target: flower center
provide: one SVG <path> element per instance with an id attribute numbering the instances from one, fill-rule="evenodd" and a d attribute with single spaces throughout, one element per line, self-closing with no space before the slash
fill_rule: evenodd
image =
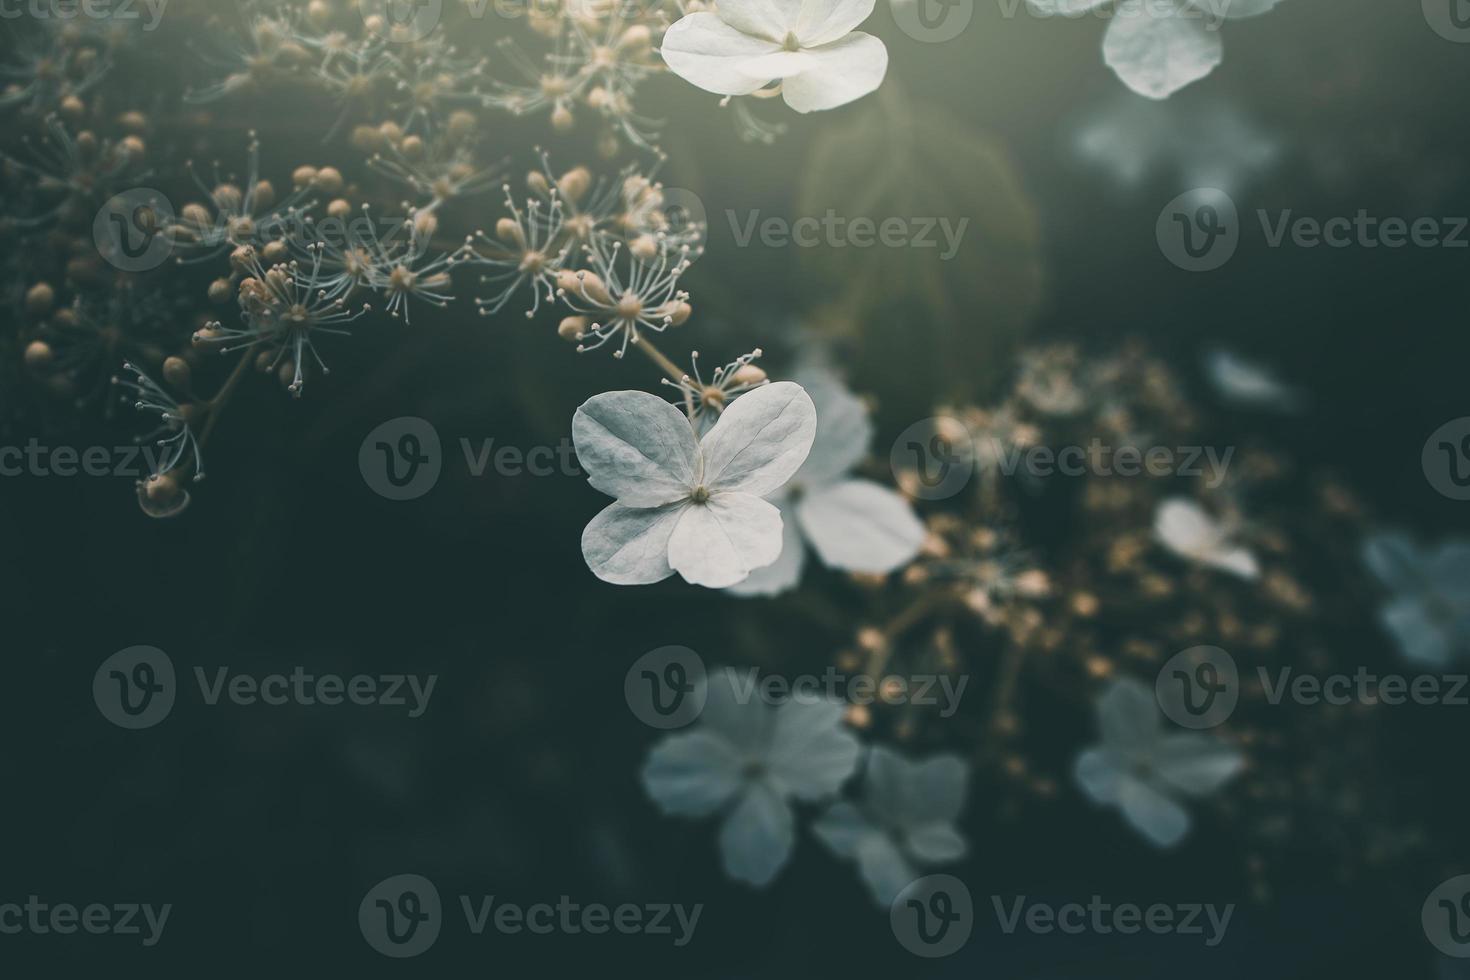
<path id="1" fill-rule="evenodd" d="M 696 504 L 706 504 L 710 497 L 710 491 L 705 486 L 697 486 L 691 494 L 691 500 Z"/>
<path id="2" fill-rule="evenodd" d="M 787 51 L 798 51 L 801 47 L 800 42 L 794 32 L 788 32 L 783 42 L 783 48 Z"/>

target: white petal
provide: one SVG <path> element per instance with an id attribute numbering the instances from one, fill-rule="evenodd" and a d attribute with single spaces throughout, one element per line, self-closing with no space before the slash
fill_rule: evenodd
<path id="1" fill-rule="evenodd" d="M 705 706 L 700 715 L 700 725 L 720 734 L 731 744 L 750 757 L 765 751 L 774 711 L 757 696 L 751 683 L 753 678 L 742 671 L 726 667 L 707 674 Z"/>
<path id="2" fill-rule="evenodd" d="M 791 700 L 778 706 L 767 763 L 772 783 L 797 799 L 810 801 L 833 795 L 855 770 L 861 754 L 861 744 L 843 722 L 844 706 L 837 702 Z"/>
<path id="3" fill-rule="evenodd" d="M 773 76 L 753 77 L 743 68 L 759 57 L 780 51 L 779 43 L 741 32 L 710 12 L 697 12 L 686 15 L 667 29 L 659 51 L 673 73 L 702 89 L 721 95 L 744 95 L 755 91 L 772 80 Z"/>
<path id="4" fill-rule="evenodd" d="M 885 76 L 889 55 L 882 41 L 863 32 L 854 32 L 834 42 L 803 50 L 803 54 L 808 56 L 807 65 L 800 74 L 784 77 L 782 89 L 784 101 L 793 109 L 803 113 L 831 109 L 851 102 L 876 90 Z"/>
<path id="5" fill-rule="evenodd" d="M 1426 561 L 1412 539 L 1404 533 L 1395 531 L 1372 534 L 1363 544 L 1363 559 L 1370 570 L 1387 587 L 1396 592 L 1412 592 L 1423 588 L 1423 567 Z"/>
<path id="6" fill-rule="evenodd" d="M 1124 753 L 1141 750 L 1153 744 L 1158 739 L 1160 728 L 1160 712 L 1153 689 L 1132 678 L 1124 677 L 1113 682 L 1097 703 L 1099 723 L 1105 746 L 1110 749 Z"/>
<path id="7" fill-rule="evenodd" d="M 779 557 L 782 545 L 782 517 L 775 506 L 755 496 L 745 493 L 723 492 L 712 495 L 706 504 L 689 504 L 684 510 L 668 542 L 668 562 L 688 583 L 713 588 L 725 588 L 745 580 L 753 570 L 772 564 Z"/>
<path id="8" fill-rule="evenodd" d="M 916 870 L 910 865 L 894 842 L 885 835 L 876 835 L 861 842 L 857 850 L 857 861 L 862 876 L 875 902 L 882 908 L 888 908 L 902 891 L 919 876 Z"/>
<path id="9" fill-rule="evenodd" d="M 1170 498 L 1161 502 L 1156 511 L 1154 527 L 1156 535 L 1165 546 L 1181 556 L 1193 559 L 1202 554 L 1218 548 L 1222 540 L 1222 534 L 1218 525 L 1198 504 L 1185 498 Z"/>
<path id="10" fill-rule="evenodd" d="M 954 826 L 948 822 L 936 821 L 909 830 L 906 837 L 907 850 L 915 858 L 928 866 L 961 860 L 967 852 L 967 844 L 964 838 Z"/>
<path id="11" fill-rule="evenodd" d="M 1236 405 L 1289 411 L 1298 405 L 1299 394 L 1275 377 L 1267 368 L 1247 360 L 1227 350 L 1213 350 L 1206 356 L 1205 363 L 1210 379 L 1224 400 Z"/>
<path id="12" fill-rule="evenodd" d="M 699 446 L 687 418 L 668 402 L 644 391 L 615 391 L 593 396 L 576 411 L 573 421 L 573 437 L 578 460 L 593 487 L 630 507 L 653 507 L 685 498 L 698 476 Z"/>
<path id="13" fill-rule="evenodd" d="M 857 807 L 846 801 L 834 803 L 812 825 L 813 834 L 838 857 L 854 859 L 861 843 L 868 838 L 883 835 L 863 814 Z"/>
<path id="14" fill-rule="evenodd" d="M 715 9 L 719 18 L 737 31 L 773 42 L 779 45 L 793 28 L 800 16 L 801 0 L 716 0 Z"/>
<path id="15" fill-rule="evenodd" d="M 734 491 L 761 496 L 769 495 L 782 488 L 807 458 L 816 434 L 816 411 L 811 399 L 800 386 L 790 382 L 779 382 L 759 387 L 737 398 L 702 441 L 705 464 L 703 484 L 711 490 Z"/>
<path id="16" fill-rule="evenodd" d="M 806 461 L 792 480 L 794 485 L 813 486 L 832 482 L 845 475 L 867 455 L 872 441 L 873 429 L 868 408 L 864 402 L 846 388 L 836 376 L 826 371 L 808 369 L 800 373 L 797 380 L 812 398 L 817 414 L 817 428 L 812 449 Z"/>
<path id="17" fill-rule="evenodd" d="M 853 31 L 871 15 L 875 6 L 875 0 L 803 0 L 798 18 L 792 29 L 803 47 L 814 47 L 835 41 Z"/>
<path id="18" fill-rule="evenodd" d="M 1094 801 L 1101 804 L 1117 803 L 1126 771 L 1120 756 L 1105 747 L 1087 749 L 1080 754 L 1074 766 L 1074 777 L 1084 792 Z"/>
<path id="19" fill-rule="evenodd" d="M 1403 656 L 1410 661 L 1433 668 L 1445 667 L 1452 661 L 1454 650 L 1454 638 L 1447 624 L 1435 617 L 1426 601 L 1416 596 L 1404 596 L 1389 602 L 1380 610 L 1380 617 L 1384 626 L 1396 641 Z"/>
<path id="20" fill-rule="evenodd" d="M 772 597 L 788 591 L 799 584 L 805 562 L 806 546 L 802 538 L 798 522 L 786 503 L 773 501 L 781 512 L 783 523 L 781 552 L 779 558 L 770 565 L 754 570 L 747 579 L 728 588 L 729 593 L 744 597 Z"/>
<path id="21" fill-rule="evenodd" d="M 658 508 L 631 508 L 615 503 L 602 510 L 587 526 L 582 534 L 582 551 L 589 568 L 601 580 L 618 585 L 644 585 L 659 582 L 673 574 L 669 559 L 670 539 L 687 504 L 677 503 Z"/>
<path id="22" fill-rule="evenodd" d="M 724 805 L 742 785 L 742 759 L 728 742 L 711 732 L 695 731 L 668 736 L 654 746 L 641 773 L 643 784 L 650 797 L 666 815 L 698 817 L 712 814 Z"/>
<path id="23" fill-rule="evenodd" d="M 1221 19 L 1243 19 L 1260 15 L 1271 11 L 1281 0 L 1188 0 L 1196 7 Z"/>
<path id="24" fill-rule="evenodd" d="M 1254 580 L 1259 577 L 1260 571 L 1258 562 L 1251 552 L 1243 548 L 1227 548 L 1202 555 L 1201 560 L 1206 564 L 1232 573 L 1247 580 Z"/>
<path id="25" fill-rule="evenodd" d="M 1149 841 L 1159 847 L 1167 848 L 1177 844 L 1188 831 L 1190 824 L 1189 815 L 1183 808 L 1140 780 L 1129 778 L 1124 780 L 1120 788 L 1119 802 L 1125 816 Z"/>
<path id="26" fill-rule="evenodd" d="M 1161 99 L 1210 73 L 1223 59 L 1223 46 L 1219 31 L 1210 28 L 1208 18 L 1198 10 L 1165 7 L 1156 0 L 1124 0 L 1116 10 L 1103 39 L 1104 60 L 1130 89 L 1149 98 Z"/>
<path id="27" fill-rule="evenodd" d="M 916 557 L 927 532 L 907 500 L 894 491 L 868 480 L 849 480 L 812 490 L 800 499 L 796 508 L 802 529 L 823 561 L 831 567 L 858 572 L 885 575 Z"/>
<path id="28" fill-rule="evenodd" d="M 718 837 L 725 869 L 732 878 L 760 888 L 769 884 L 788 860 L 794 844 L 794 820 L 790 807 L 760 780 L 752 783 L 739 803 L 726 819 Z"/>
<path id="29" fill-rule="evenodd" d="M 938 821 L 947 822 L 957 818 L 964 802 L 968 779 L 968 767 L 960 757 L 951 753 L 943 753 L 921 761 L 913 761 L 884 746 L 874 746 L 870 753 L 864 777 L 865 792 L 868 805 L 878 819 L 893 827 L 914 828 Z"/>
<path id="30" fill-rule="evenodd" d="M 1179 733 L 1163 737 L 1153 750 L 1153 770 L 1164 782 L 1182 792 L 1192 795 L 1203 795 L 1215 791 L 1244 767 L 1245 758 L 1235 747 L 1215 737 L 1197 733 Z"/>

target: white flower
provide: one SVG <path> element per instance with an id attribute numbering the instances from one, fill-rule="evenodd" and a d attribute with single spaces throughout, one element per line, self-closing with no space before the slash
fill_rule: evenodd
<path id="1" fill-rule="evenodd" d="M 1250 550 L 1232 543 L 1232 529 L 1228 523 L 1214 520 L 1196 502 L 1183 498 L 1170 498 L 1161 502 L 1156 511 L 1154 526 L 1156 536 L 1172 552 L 1191 561 L 1229 572 L 1248 580 L 1256 579 L 1260 572 L 1256 558 Z"/>
<path id="2" fill-rule="evenodd" d="M 1162 714 L 1150 689 L 1135 679 L 1121 677 L 1106 690 L 1096 704 L 1103 744 L 1083 751 L 1076 761 L 1074 774 L 1081 788 L 1098 804 L 1119 806 L 1127 820 L 1154 845 L 1166 848 L 1178 843 L 1189 830 L 1190 816 L 1173 798 L 1179 796 L 1201 797 L 1215 791 L 1244 766 L 1244 756 L 1216 737 L 1199 733 L 1166 732 L 1161 725 Z"/>
<path id="3" fill-rule="evenodd" d="M 1407 659 L 1432 667 L 1444 667 L 1470 650 L 1470 540 L 1450 539 L 1431 549 L 1422 549 L 1400 532 L 1374 533 L 1364 544 L 1364 561 L 1375 575 L 1395 596 L 1380 610 L 1380 619 Z"/>
<path id="4" fill-rule="evenodd" d="M 865 775 L 865 799 L 860 807 L 844 801 L 833 804 L 813 826 L 814 834 L 838 856 L 855 861 L 877 905 L 887 909 L 902 890 L 919 876 L 919 869 L 962 859 L 968 846 L 954 825 L 965 799 L 969 771 L 962 759 L 952 754 L 937 755 L 923 762 L 913 762 L 882 746 L 875 746 L 869 754 Z"/>
<path id="5" fill-rule="evenodd" d="M 1223 44 L 1219 30 L 1221 22 L 1255 16 L 1271 10 L 1280 0 L 1122 0 L 1113 11 L 1103 41 L 1104 60 L 1130 89 L 1149 98 L 1164 99 L 1181 88 L 1209 74 L 1223 59 Z M 1080 16 L 1114 0 L 1027 0 L 1041 15 Z"/>
<path id="6" fill-rule="evenodd" d="M 817 432 L 809 458 L 787 485 L 769 498 L 781 511 L 784 522 L 784 539 L 779 559 L 729 590 L 741 596 L 775 595 L 794 587 L 800 581 L 808 541 L 826 565 L 843 570 L 884 575 L 914 559 L 924 541 L 925 530 L 906 498 L 874 482 L 845 475 L 867 455 L 873 432 L 866 405 L 828 372 L 808 369 L 798 377 L 812 398 L 817 410 Z"/>
<path id="7" fill-rule="evenodd" d="M 1206 357 L 1206 369 L 1211 382 L 1224 400 L 1236 406 L 1284 412 L 1291 412 L 1298 408 L 1302 399 L 1299 392 L 1282 382 L 1263 366 L 1246 360 L 1226 350 L 1213 350 Z"/>
<path id="8" fill-rule="evenodd" d="M 583 555 L 591 570 L 603 581 L 623 585 L 652 584 L 678 572 L 689 583 L 715 588 L 731 586 L 779 557 L 782 545 L 782 516 L 775 506 L 760 498 L 782 487 L 807 458 L 816 430 L 815 407 L 801 386 L 786 381 L 754 389 L 735 402 L 700 441 L 688 418 L 667 402 L 647 392 L 621 391 L 597 395 L 579 407 L 572 423 L 575 449 L 593 487 L 617 499 L 590 522 L 582 536 Z"/>
<path id="9" fill-rule="evenodd" d="M 780 78 L 783 98 L 790 107 L 801 113 L 836 108 L 877 90 L 885 75 L 888 57 L 884 43 L 874 36 L 853 30 L 872 13 L 876 0 L 716 0 L 716 12 L 694 12 L 683 17 L 667 30 L 660 51 L 672 72 L 706 91 L 729 96 L 751 94 Z"/>
<path id="10" fill-rule="evenodd" d="M 761 888 L 770 883 L 789 859 L 795 840 L 793 812 L 789 800 L 814 801 L 833 796 L 855 769 L 862 749 L 856 737 L 843 726 L 844 705 L 833 701 L 792 700 L 773 708 L 755 696 L 738 699 L 739 678 L 728 669 L 711 674 L 698 728 L 666 737 L 653 748 L 641 775 L 646 791 L 666 815 L 696 817 L 724 813 L 719 839 L 724 868 L 731 877 Z"/>

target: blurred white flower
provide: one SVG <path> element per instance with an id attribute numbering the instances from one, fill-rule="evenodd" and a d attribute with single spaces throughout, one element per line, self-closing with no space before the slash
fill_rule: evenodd
<path id="1" fill-rule="evenodd" d="M 1071 137 L 1076 154 L 1086 163 L 1104 169 L 1120 186 L 1137 187 L 1149 178 L 1163 179 L 1182 187 L 1214 187 L 1233 194 L 1271 166 L 1281 154 L 1280 142 L 1227 100 L 1197 92 L 1182 94 L 1161 104 L 1139 99 L 1130 93 L 1113 91 L 1107 100 L 1082 114 Z"/>
<path id="2" fill-rule="evenodd" d="M 1162 725 L 1162 714 L 1149 687 L 1133 678 L 1121 678 L 1113 682 L 1096 703 L 1102 743 L 1079 754 L 1073 773 L 1084 792 L 1098 804 L 1118 806 L 1128 821 L 1155 846 L 1170 847 L 1182 840 L 1191 825 L 1190 816 L 1174 797 L 1200 797 L 1215 791 L 1242 769 L 1245 759 L 1235 748 L 1214 736 L 1191 732 L 1167 732 Z"/>
<path id="3" fill-rule="evenodd" d="M 1154 528 L 1157 538 L 1172 552 L 1191 561 L 1229 572 L 1248 580 L 1259 578 L 1260 570 L 1254 553 L 1232 542 L 1233 530 L 1229 523 L 1213 519 L 1195 501 L 1177 497 L 1163 500 L 1156 510 Z"/>
<path id="4" fill-rule="evenodd" d="M 645 789 L 664 814 L 689 818 L 724 814 L 719 840 L 723 866 L 731 877 L 760 888 L 770 883 L 788 861 L 796 840 L 791 800 L 812 802 L 833 796 L 856 768 L 862 749 L 857 738 L 843 726 L 844 706 L 836 701 L 794 699 L 773 707 L 754 695 L 741 700 L 739 675 L 729 669 L 711 672 L 707 682 L 707 698 L 696 729 L 667 736 L 654 746 L 641 774 Z"/>
<path id="5" fill-rule="evenodd" d="M 1251 17 L 1270 11 L 1280 0 L 1123 0 L 1114 7 L 1103 41 L 1104 60 L 1135 93 L 1154 99 L 1164 99 L 1185 86 L 1209 74 L 1223 59 L 1223 44 L 1219 29 L 1222 21 Z M 1115 0 L 1027 0 L 1031 7 L 1043 16 L 1077 17 Z"/>
<path id="6" fill-rule="evenodd" d="M 1397 532 L 1383 532 L 1369 536 L 1363 547 L 1365 564 L 1394 595 L 1380 610 L 1380 621 L 1395 640 L 1405 658 L 1430 667 L 1445 667 L 1470 651 L 1470 541 L 1455 538 L 1428 549 L 1420 548 L 1407 535 Z"/>
<path id="7" fill-rule="evenodd" d="M 683 17 L 666 31 L 660 51 L 672 72 L 706 91 L 729 96 L 751 94 L 779 78 L 784 101 L 793 109 L 802 113 L 838 107 L 877 90 L 886 72 L 888 56 L 882 40 L 854 29 L 872 13 L 876 0 L 717 0 L 714 12 L 694 12 Z"/>
<path id="8" fill-rule="evenodd" d="M 773 596 L 797 586 L 803 569 L 808 541 L 827 566 L 848 571 L 885 575 L 915 558 L 925 538 L 925 529 L 907 500 L 895 491 L 872 481 L 846 475 L 868 454 L 873 433 L 867 406 L 828 371 L 810 369 L 798 374 L 799 383 L 810 395 L 818 412 L 816 434 L 809 457 L 789 483 L 768 498 L 780 509 L 784 522 L 784 538 L 779 559 L 731 588 L 732 593 L 747 596 Z"/>
<path id="9" fill-rule="evenodd" d="M 968 848 L 955 824 L 967 793 L 968 769 L 963 760 L 954 754 L 938 755 L 922 762 L 909 761 L 890 749 L 876 745 L 869 754 L 864 777 L 864 800 L 860 806 L 844 801 L 832 805 L 813 825 L 814 834 L 837 855 L 856 862 L 876 904 L 887 909 L 902 890 L 919 876 L 922 869 L 960 860 Z"/>
<path id="10" fill-rule="evenodd" d="M 1229 351 L 1221 349 L 1209 352 L 1205 359 L 1206 371 L 1212 384 L 1226 402 L 1239 407 L 1264 409 L 1281 412 L 1295 411 L 1303 401 L 1300 392 L 1282 382 L 1264 366 L 1248 361 Z"/>
<path id="11" fill-rule="evenodd" d="M 590 522 L 582 536 L 583 556 L 597 578 L 619 585 L 652 584 L 677 572 L 688 582 L 717 589 L 732 585 L 780 557 L 783 519 L 775 506 L 760 498 L 781 488 L 807 458 L 816 430 L 816 410 L 806 392 L 795 383 L 785 382 L 758 387 L 735 402 L 700 441 L 688 418 L 664 400 L 646 392 L 622 391 L 599 394 L 580 406 L 573 420 L 574 449 L 593 487 L 617 499 Z"/>

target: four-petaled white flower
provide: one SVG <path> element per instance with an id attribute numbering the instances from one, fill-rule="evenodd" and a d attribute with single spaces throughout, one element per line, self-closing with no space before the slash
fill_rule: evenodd
<path id="1" fill-rule="evenodd" d="M 836 108 L 877 90 L 884 77 L 889 56 L 881 39 L 854 29 L 872 13 L 876 0 L 716 0 L 716 11 L 688 13 L 666 31 L 660 51 L 672 72 L 704 90 L 727 96 L 750 95 L 779 78 L 784 101 L 799 113 Z"/>
<path id="2" fill-rule="evenodd" d="M 916 763 L 883 746 L 875 746 L 869 754 L 864 778 L 865 798 L 860 806 L 845 801 L 834 804 L 814 824 L 813 831 L 836 855 L 855 861 L 877 905 L 887 909 L 904 888 L 918 878 L 921 869 L 962 859 L 968 847 L 955 825 L 965 797 L 969 772 L 963 760 L 954 754 L 944 754 Z"/>
<path id="3" fill-rule="evenodd" d="M 724 813 L 719 842 L 724 868 L 731 877 L 760 888 L 770 883 L 789 859 L 796 838 L 791 800 L 812 802 L 833 796 L 856 768 L 861 752 L 860 742 L 843 724 L 844 706 L 836 701 L 794 699 L 774 707 L 757 698 L 753 689 L 741 691 L 739 676 L 729 669 L 712 672 L 707 682 L 707 698 L 696 729 L 671 735 L 656 743 L 641 774 L 647 793 L 667 816 L 701 817 Z"/>
<path id="4" fill-rule="evenodd" d="M 1183 498 L 1170 498 L 1161 502 L 1156 511 L 1154 529 L 1157 537 L 1169 550 L 1182 557 L 1207 566 L 1227 571 L 1248 580 L 1255 580 L 1259 575 L 1259 566 L 1253 552 L 1232 542 L 1233 529 L 1229 523 L 1213 519 L 1196 502 Z"/>
<path id="5" fill-rule="evenodd" d="M 753 389 L 730 406 L 701 442 L 687 417 L 667 402 L 647 392 L 622 391 L 599 394 L 580 406 L 573 420 L 574 449 L 593 487 L 617 499 L 590 522 L 581 537 L 584 557 L 596 577 L 613 584 L 634 585 L 657 583 L 677 571 L 689 583 L 720 589 L 743 581 L 753 570 L 771 564 L 781 555 L 783 526 L 780 510 L 762 498 L 783 486 L 808 457 L 816 431 L 816 414 L 811 399 L 799 385 L 785 381 Z"/>
<path id="6" fill-rule="evenodd" d="M 914 559 L 924 541 L 926 530 L 906 500 L 896 492 L 870 480 L 852 478 L 846 474 L 868 454 L 873 432 L 867 406 L 828 371 L 809 369 L 798 374 L 799 381 L 812 398 L 817 410 L 817 432 L 809 457 L 789 483 L 769 499 L 780 508 L 784 521 L 784 541 L 779 559 L 730 589 L 741 596 L 775 595 L 794 587 L 800 580 L 806 554 L 805 537 L 827 566 L 853 572 L 886 574 Z"/>
<path id="7" fill-rule="evenodd" d="M 1219 29 L 1222 22 L 1256 16 L 1272 9 L 1280 0 L 1123 0 L 1113 9 L 1103 41 L 1104 60 L 1135 93 L 1154 99 L 1164 99 L 1181 88 L 1209 74 L 1223 60 L 1223 43 Z M 1076 17 L 1099 8 L 1115 0 L 1028 0 L 1033 9 L 1044 16 Z"/>
<path id="8" fill-rule="evenodd" d="M 1364 560 L 1376 577 L 1395 594 L 1380 612 L 1380 619 L 1407 659 L 1432 668 L 1443 668 L 1470 651 L 1470 540 L 1450 539 L 1433 548 L 1421 548 L 1401 532 L 1386 532 L 1372 535 L 1364 544 Z"/>
<path id="9" fill-rule="evenodd" d="M 1162 713 L 1150 688 L 1130 677 L 1113 682 L 1096 704 L 1103 744 L 1084 751 L 1076 761 L 1074 774 L 1082 789 L 1098 804 L 1118 806 L 1129 822 L 1155 846 L 1170 847 L 1182 840 L 1191 825 L 1190 816 L 1174 797 L 1201 797 L 1218 789 L 1243 767 L 1245 759 L 1234 747 L 1216 737 L 1195 732 L 1167 732 L 1162 725 Z"/>

